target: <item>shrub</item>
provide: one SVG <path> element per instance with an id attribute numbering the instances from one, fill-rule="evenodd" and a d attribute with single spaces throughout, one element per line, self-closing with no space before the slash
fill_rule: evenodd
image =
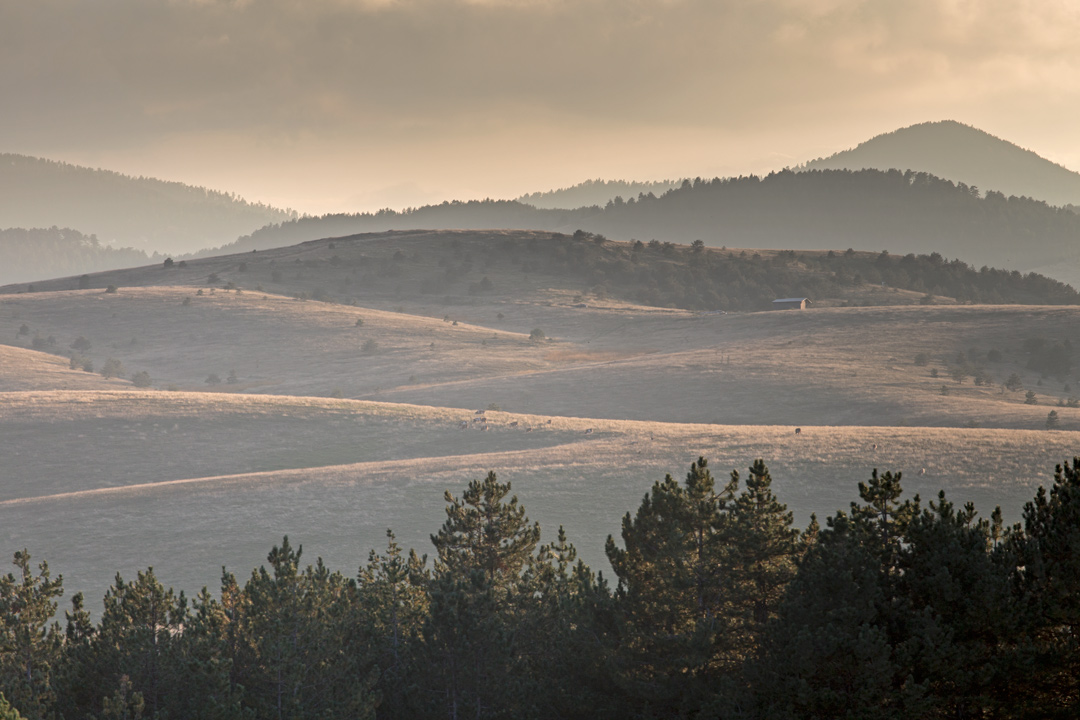
<path id="1" fill-rule="evenodd" d="M 235 369 L 230 369 L 229 373 L 226 379 L 226 384 L 238 384 L 239 381 L 236 373 Z"/>
<path id="2" fill-rule="evenodd" d="M 213 386 L 221 384 L 221 380 L 219 376 L 215 373 L 211 373 L 204 382 L 207 384 Z"/>
<path id="3" fill-rule="evenodd" d="M 356 322 L 355 323 L 355 327 L 361 327 L 365 324 L 362 318 L 357 318 Z"/>
<path id="4" fill-rule="evenodd" d="M 1048 413 L 1045 424 L 1047 429 L 1053 429 L 1059 427 L 1059 417 L 1057 411 L 1053 410 Z"/>
<path id="5" fill-rule="evenodd" d="M 378 342 L 373 339 L 368 339 L 362 344 L 361 349 L 364 354 L 373 354 L 377 352 L 379 348 Z"/>
<path id="6" fill-rule="evenodd" d="M 100 374 L 105 378 L 122 377 L 126 375 L 126 371 L 121 361 L 115 358 L 108 358 L 102 367 Z"/>
<path id="7" fill-rule="evenodd" d="M 116 294 L 118 291 L 117 286 L 113 285 L 110 285 L 106 288 L 105 293 L 108 294 Z"/>
<path id="8" fill-rule="evenodd" d="M 31 345 L 32 349 L 44 352 L 52 352 L 56 350 L 57 344 L 55 337 L 50 335 L 46 339 L 36 335 L 32 340 Z"/>
<path id="9" fill-rule="evenodd" d="M 94 372 L 94 366 L 92 360 L 87 359 L 82 362 L 82 371 L 90 373 Z"/>
<path id="10" fill-rule="evenodd" d="M 534 328 L 530 333 L 530 340 L 535 342 L 539 342 L 545 340 L 546 336 L 543 330 L 539 328 Z"/>
<path id="11" fill-rule="evenodd" d="M 1023 386 L 1020 376 L 1016 373 L 1012 373 L 1007 379 L 1005 383 L 1005 388 L 1014 392 L 1019 391 Z"/>
<path id="12" fill-rule="evenodd" d="M 930 358 L 928 354 L 924 352 L 919 352 L 921 353 L 916 354 L 914 360 L 914 365 L 921 367 L 927 366 L 929 362 Z"/>
<path id="13" fill-rule="evenodd" d="M 501 410 L 500 406 L 495 403 L 490 403 L 486 406 L 486 410 L 493 411 L 497 412 Z"/>
<path id="14" fill-rule="evenodd" d="M 91 347 L 91 343 L 84 336 L 79 336 L 76 340 L 71 343 L 70 348 L 84 354 L 89 351 Z"/>
<path id="15" fill-rule="evenodd" d="M 198 289 L 196 293 L 197 296 L 202 296 L 204 295 L 204 291 L 202 289 Z"/>
<path id="16" fill-rule="evenodd" d="M 187 267 L 187 264 L 185 260 L 181 260 L 177 265 L 177 267 L 182 269 Z"/>
<path id="17" fill-rule="evenodd" d="M 219 282 L 219 277 L 217 273 L 212 273 L 208 276 L 207 283 L 211 284 Z"/>
<path id="18" fill-rule="evenodd" d="M 948 396 L 950 392 L 948 386 L 944 385 L 942 385 L 940 389 L 940 394 L 943 396 Z"/>
<path id="19" fill-rule="evenodd" d="M 1030 405 L 1037 405 L 1037 397 L 1035 392 L 1031 390 L 1026 392 L 1025 397 L 1024 403 Z"/>
<path id="20" fill-rule="evenodd" d="M 163 265 L 164 269 L 169 269 L 173 267 L 174 263 L 173 259 L 170 257 L 168 257 L 164 260 Z"/>
<path id="21" fill-rule="evenodd" d="M 191 301 L 191 297 L 185 297 L 181 304 L 186 307 L 191 305 L 192 299 Z"/>
<path id="22" fill-rule="evenodd" d="M 146 388 L 151 386 L 151 378 L 147 371 L 140 371 L 133 376 L 132 381 L 134 386 L 140 388 Z"/>
<path id="23" fill-rule="evenodd" d="M 30 331 L 30 327 L 25 323 L 20 326 L 18 333 L 18 336 L 22 336 L 29 335 Z"/>

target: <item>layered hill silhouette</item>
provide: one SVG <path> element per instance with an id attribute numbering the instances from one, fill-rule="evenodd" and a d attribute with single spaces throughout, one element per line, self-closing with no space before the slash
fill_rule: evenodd
<path id="1" fill-rule="evenodd" d="M 24 229 L 20 228 L 0 229 L 0 283 L 30 282 L 62 276 L 80 274 L 141 265 L 152 259 L 145 252 L 131 248 L 116 248 L 102 245 L 96 236 L 88 236 L 68 228 L 51 227 L 47 229 Z"/>
<path id="2" fill-rule="evenodd" d="M 392 231 L 310 241 L 290 247 L 181 261 L 39 282 L 0 287 L 0 293 L 9 293 L 161 286 L 201 286 L 207 289 L 244 289 L 353 306 L 373 293 L 379 297 L 424 296 L 445 304 L 482 302 L 496 298 L 511 302 L 551 288 L 644 306 L 704 311 L 753 311 L 770 309 L 776 297 L 811 297 L 816 306 L 843 306 L 978 303 L 996 304 L 1080 305 L 1080 293 L 1070 286 L 1038 274 L 974 267 L 935 253 L 898 255 L 881 252 L 720 249 L 658 241 L 623 243 L 579 230 L 572 235 L 539 231 Z"/>
<path id="3" fill-rule="evenodd" d="M 15 154 L 0 154 L 0 228 L 35 228 L 70 227 L 88 236 L 94 235 L 104 244 L 168 253 L 191 252 L 225 243 L 266 224 L 289 219 L 296 214 L 265 205 L 249 203 L 231 194 L 174 182 L 124 175 L 119 173 Z"/>
<path id="4" fill-rule="evenodd" d="M 680 185 L 681 181 L 666 180 L 647 182 L 638 182 L 619 180 L 609 181 L 597 178 L 580 183 L 570 187 L 544 192 L 534 192 L 517 198 L 518 202 L 546 209 L 568 209 L 592 206 L 604 206 L 618 197 L 627 198 L 645 194 L 661 194 Z"/>
<path id="5" fill-rule="evenodd" d="M 909 169 L 926 172 L 950 180 L 976 186 L 985 191 L 993 190 L 1008 195 L 1027 196 L 1055 205 L 1080 205 L 1080 174 L 1048 160 L 1030 151 L 978 129 L 952 120 L 917 124 L 879 135 L 853 148 L 805 164 L 802 169 L 813 170 Z"/>
<path id="6" fill-rule="evenodd" d="M 540 209 L 514 201 L 448 202 L 400 212 L 386 210 L 374 213 L 301 218 L 261 229 L 222 249 L 229 252 L 285 246 L 315 238 L 390 230 L 423 229 L 509 228 L 571 232 L 581 229 L 619 240 L 652 240 L 690 243 L 699 239 L 709 246 L 755 248 L 888 250 L 893 253 L 939 254 L 978 266 L 987 265 L 1022 271 L 1038 268 L 1057 277 L 1073 280 L 1075 260 L 1080 253 L 1080 215 L 1033 199 L 992 191 L 983 196 L 973 187 L 921 172 L 890 170 L 817 170 L 798 172 L 788 170 L 764 176 L 689 181 L 659 196 L 648 194 L 598 207 L 564 210 Z"/>

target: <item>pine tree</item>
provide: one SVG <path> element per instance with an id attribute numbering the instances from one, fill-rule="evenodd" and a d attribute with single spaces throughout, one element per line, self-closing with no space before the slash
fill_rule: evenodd
<path id="1" fill-rule="evenodd" d="M 231 615 L 234 683 L 244 688 L 243 703 L 261 718 L 373 718 L 377 699 L 372 691 L 378 674 L 357 608 L 355 583 L 327 569 L 319 557 L 315 566 L 300 570 L 301 548 L 293 549 L 285 536 L 280 547 L 275 546 L 268 555 L 270 571 L 264 566 L 253 572 L 241 593 L 227 574 L 222 592 L 226 613 Z"/>
<path id="2" fill-rule="evenodd" d="M 1075 717 L 1080 704 L 1080 458 L 1074 458 L 1072 465 L 1067 462 L 1055 468 L 1054 482 L 1048 494 L 1041 486 L 1034 499 L 1025 505 L 1023 516 L 1023 532 L 1010 539 L 1016 558 L 1013 573 L 1027 626 L 1028 644 L 1017 649 L 1028 680 L 1017 689 L 1025 700 L 1024 717 Z"/>
<path id="3" fill-rule="evenodd" d="M 655 483 L 632 518 L 628 512 L 623 521 L 621 549 L 609 535 L 606 546 L 607 556 L 619 580 L 615 597 L 622 620 L 622 636 L 617 661 L 616 679 L 643 716 L 687 716 L 696 711 L 718 673 L 730 668 L 735 657 L 717 651 L 718 643 L 724 643 L 731 626 L 729 580 L 724 576 L 726 536 L 724 530 L 726 505 L 736 489 L 737 476 L 719 493 L 704 458 L 699 458 L 690 468 L 683 488 L 668 474 L 662 483 Z"/>
<path id="4" fill-rule="evenodd" d="M 359 569 L 357 588 L 359 604 L 373 642 L 381 674 L 378 685 L 381 701 L 379 708 L 379 716 L 405 717 L 418 715 L 424 705 L 418 701 L 416 678 L 421 671 L 417 666 L 417 650 L 429 609 L 428 587 L 430 579 L 426 556 L 421 557 L 411 550 L 406 557 L 391 531 L 387 530 L 388 545 L 385 554 L 381 555 L 372 550 L 366 565 Z"/>
<path id="5" fill-rule="evenodd" d="M 57 607 L 56 599 L 63 594 L 62 576 L 52 579 L 46 562 L 39 563 L 36 574 L 32 568 L 30 554 L 25 549 L 14 554 L 13 562 L 19 574 L 10 573 L 0 578 L 0 690 L 31 720 L 46 716 L 54 697 L 52 678 L 52 670 L 60 656 L 62 635 L 58 624 L 53 621 Z"/>
<path id="6" fill-rule="evenodd" d="M 430 589 L 430 613 L 423 633 L 431 671 L 426 684 L 435 714 L 449 717 L 514 715 L 515 705 L 520 702 L 523 681 L 517 665 L 519 606 L 516 602 L 523 573 L 540 539 L 539 525 L 530 524 L 515 495 L 506 501 L 512 486 L 499 482 L 492 471 L 483 481 L 472 480 L 460 499 L 445 493 L 447 519 L 437 534 L 431 537 L 438 553 Z"/>

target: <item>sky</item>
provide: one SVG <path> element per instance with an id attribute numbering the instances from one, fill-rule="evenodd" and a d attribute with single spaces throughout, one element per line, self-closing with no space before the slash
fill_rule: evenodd
<path id="1" fill-rule="evenodd" d="M 921 122 L 953 118 L 1080 171 L 1080 3 L 1070 0 L 396 0 L 0 0 L 0 150 L 234 191 L 245 198 L 313 214 L 413 206 L 450 199 L 508 197 L 571 185 L 590 178 L 645 180 L 765 173 L 844 150 L 880 133 Z"/>

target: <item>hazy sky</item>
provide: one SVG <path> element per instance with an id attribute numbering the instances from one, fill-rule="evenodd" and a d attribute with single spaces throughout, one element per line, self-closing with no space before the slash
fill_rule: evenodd
<path id="1" fill-rule="evenodd" d="M 509 197 L 598 177 L 640 180 L 764 172 L 843 150 L 879 133 L 926 120 L 955 119 L 1003 137 L 1073 169 L 1080 169 L 1080 7 L 1076 0 L 0 0 L 0 149 L 204 185 L 308 212 L 398 207 L 452 198 Z"/>

